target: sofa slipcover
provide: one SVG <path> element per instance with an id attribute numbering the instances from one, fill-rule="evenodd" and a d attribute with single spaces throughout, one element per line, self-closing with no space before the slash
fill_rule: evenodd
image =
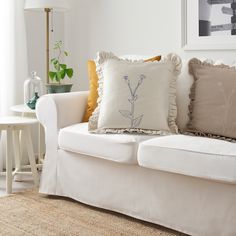
<path id="1" fill-rule="evenodd" d="M 108 160 L 129 164 L 137 164 L 137 152 L 139 143 L 145 140 L 153 138 L 155 136 L 142 135 L 120 134 L 92 134 L 88 132 L 88 123 L 80 123 L 61 129 L 59 132 L 59 148 L 69 151 L 73 152 L 92 156 Z"/>
<path id="2" fill-rule="evenodd" d="M 226 182 L 236 183 L 236 144 L 231 142 L 203 137 L 197 137 L 182 135 L 171 135 L 169 136 L 155 138 L 141 143 L 138 150 L 138 161 L 139 165 L 147 168 L 159 170 L 191 176 L 214 180 Z"/>
<path id="3" fill-rule="evenodd" d="M 145 164 L 148 168 L 111 161 L 107 156 L 112 151 L 114 156 L 124 159 L 124 152 L 118 153 L 118 148 L 114 149 L 111 140 L 102 140 L 106 144 L 100 146 L 91 139 L 87 140 L 87 135 L 71 135 L 75 140 L 64 140 L 68 145 L 72 146 L 72 142 L 76 142 L 81 151 L 82 142 L 86 147 L 86 152 L 92 149 L 101 154 L 101 150 L 97 150 L 97 147 L 106 149 L 106 156 L 99 158 L 74 152 L 66 151 L 59 148 L 58 137 L 60 132 L 60 139 L 65 139 L 66 135 L 62 138 L 62 129 L 77 124 L 81 123 L 86 108 L 88 95 L 87 91 L 62 94 L 49 94 L 41 97 L 38 101 L 36 107 L 37 118 L 41 122 L 45 129 L 46 153 L 40 183 L 40 193 L 52 195 L 69 197 L 90 205 L 122 213 L 139 219 L 158 224 L 195 236 L 236 236 L 236 185 L 230 182 L 214 181 L 190 176 L 207 170 L 211 174 L 217 174 L 226 175 L 223 179 L 227 181 L 234 176 L 235 168 L 235 144 L 222 141 L 211 140 L 202 138 L 203 144 L 197 141 L 201 137 L 196 137 L 192 139 L 178 141 L 180 136 L 157 137 L 160 142 L 158 147 L 160 152 L 156 153 L 155 148 L 150 145 L 150 153 L 153 149 L 153 160 L 142 146 L 147 142 L 141 143 L 138 153 L 140 165 Z M 188 120 L 187 111 L 189 101 L 187 88 L 190 88 L 191 79 L 183 76 L 177 83 L 182 83 L 177 90 L 178 126 L 184 128 Z M 141 147 L 147 158 L 140 161 Z M 166 168 L 166 171 L 156 170 L 159 165 Z M 116 140 L 118 145 L 126 139 L 126 135 L 123 140 Z M 165 139 L 170 139 L 170 148 L 166 143 Z M 163 155 L 163 149 L 167 149 L 168 155 Z M 180 154 L 169 153 L 169 151 L 179 151 Z M 171 167 L 176 173 L 167 172 Z M 193 145 L 198 145 L 199 149 L 193 149 Z M 182 170 L 185 174 L 177 174 Z M 182 141 L 182 147 L 178 143 Z M 153 167 L 149 167 L 153 161 Z M 189 155 L 196 153 L 196 156 Z"/>

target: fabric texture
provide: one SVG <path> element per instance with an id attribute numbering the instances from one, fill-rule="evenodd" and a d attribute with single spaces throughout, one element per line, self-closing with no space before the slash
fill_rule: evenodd
<path id="1" fill-rule="evenodd" d="M 139 143 L 146 140 L 147 140 L 153 137 L 148 135 L 118 134 L 117 135 L 111 134 L 92 134 L 88 132 L 88 123 L 80 123 L 62 129 L 60 130 L 58 142 L 61 149 L 73 152 L 92 156 L 112 161 L 129 164 L 137 164 L 137 152 Z"/>
<path id="2" fill-rule="evenodd" d="M 138 154 L 138 163 L 142 166 L 148 168 L 175 173 L 191 176 L 213 180 L 234 183 L 236 183 L 236 171 L 235 173 L 236 165 L 236 144 L 225 141 L 210 138 L 189 136 L 187 135 L 169 135 L 171 136 L 160 137 L 145 141 L 139 145 Z"/>
<path id="3" fill-rule="evenodd" d="M 213 65 L 194 58 L 189 63 L 189 71 L 194 77 L 194 84 L 192 85 L 190 97 L 191 101 L 189 109 L 189 114 L 190 120 L 187 126 L 187 131 L 200 135 L 208 135 L 214 137 L 222 136 L 223 137 L 235 139 L 236 137 L 236 68 L 222 64 L 218 65 Z"/>
<path id="4" fill-rule="evenodd" d="M 123 60 L 117 57 L 113 53 L 99 52 L 97 60 L 97 70 L 99 78 L 99 93 L 98 106 L 95 110 L 89 121 L 89 131 L 97 133 L 115 133 L 134 132 L 152 134 L 160 134 L 177 133 L 176 118 L 177 114 L 176 99 L 176 78 L 181 70 L 181 60 L 176 54 L 170 54 L 160 62 L 132 62 L 128 60 Z"/>
<path id="5" fill-rule="evenodd" d="M 88 122 L 90 117 L 97 106 L 98 92 L 98 77 L 96 71 L 96 65 L 94 61 L 93 60 L 89 60 L 88 63 L 88 71 L 89 85 L 90 85 L 88 101 L 87 107 L 83 118 L 83 122 Z M 143 61 L 147 62 L 151 61 L 151 62 L 155 61 L 159 61 L 161 60 L 161 56 L 154 56 L 156 57 L 152 57 L 145 60 Z"/>

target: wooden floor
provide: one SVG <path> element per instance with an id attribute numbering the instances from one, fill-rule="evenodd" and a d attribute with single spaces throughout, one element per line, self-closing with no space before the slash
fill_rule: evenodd
<path id="1" fill-rule="evenodd" d="M 33 179 L 32 176 L 25 175 L 27 176 L 21 176 L 22 180 L 21 182 L 17 181 L 18 182 L 14 181 L 13 184 L 13 193 L 16 192 L 21 192 L 25 190 L 30 189 L 34 187 Z M 6 191 L 6 177 L 4 176 L 0 176 L 0 197 L 7 196 Z"/>

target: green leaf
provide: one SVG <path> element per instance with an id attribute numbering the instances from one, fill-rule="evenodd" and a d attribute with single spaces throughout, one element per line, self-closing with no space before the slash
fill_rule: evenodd
<path id="1" fill-rule="evenodd" d="M 60 71 L 60 64 L 58 62 L 54 64 L 54 68 L 58 71 Z"/>
<path id="2" fill-rule="evenodd" d="M 64 51 L 65 56 L 68 56 L 68 52 L 66 51 Z"/>
<path id="3" fill-rule="evenodd" d="M 69 68 L 65 70 L 66 73 L 69 78 L 72 78 L 73 74 L 73 69 L 71 68 Z"/>
<path id="4" fill-rule="evenodd" d="M 54 62 L 56 59 L 57 58 L 52 58 L 50 62 L 53 63 L 54 63 Z"/>
<path id="5" fill-rule="evenodd" d="M 67 65 L 65 64 L 60 64 L 60 66 L 64 71 L 67 67 Z"/>
<path id="6" fill-rule="evenodd" d="M 55 78 L 58 83 L 61 79 L 56 76 Z"/>
<path id="7" fill-rule="evenodd" d="M 55 58 L 53 61 L 53 63 L 54 65 L 59 63 L 57 59 Z"/>
<path id="8" fill-rule="evenodd" d="M 49 76 L 52 81 L 53 81 L 56 75 L 56 72 L 49 71 Z"/>
<path id="9" fill-rule="evenodd" d="M 61 70 L 61 79 L 64 79 L 66 75 L 66 74 L 65 70 Z"/>
<path id="10" fill-rule="evenodd" d="M 64 79 L 66 74 L 65 71 L 66 70 L 62 70 L 57 72 L 56 71 L 56 76 L 58 80 L 57 81 Z"/>

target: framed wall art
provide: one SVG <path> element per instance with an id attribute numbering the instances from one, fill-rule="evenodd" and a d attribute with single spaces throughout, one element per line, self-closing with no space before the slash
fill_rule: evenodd
<path id="1" fill-rule="evenodd" d="M 182 45 L 185 50 L 229 50 L 236 49 L 236 0 L 182 0 Z"/>

